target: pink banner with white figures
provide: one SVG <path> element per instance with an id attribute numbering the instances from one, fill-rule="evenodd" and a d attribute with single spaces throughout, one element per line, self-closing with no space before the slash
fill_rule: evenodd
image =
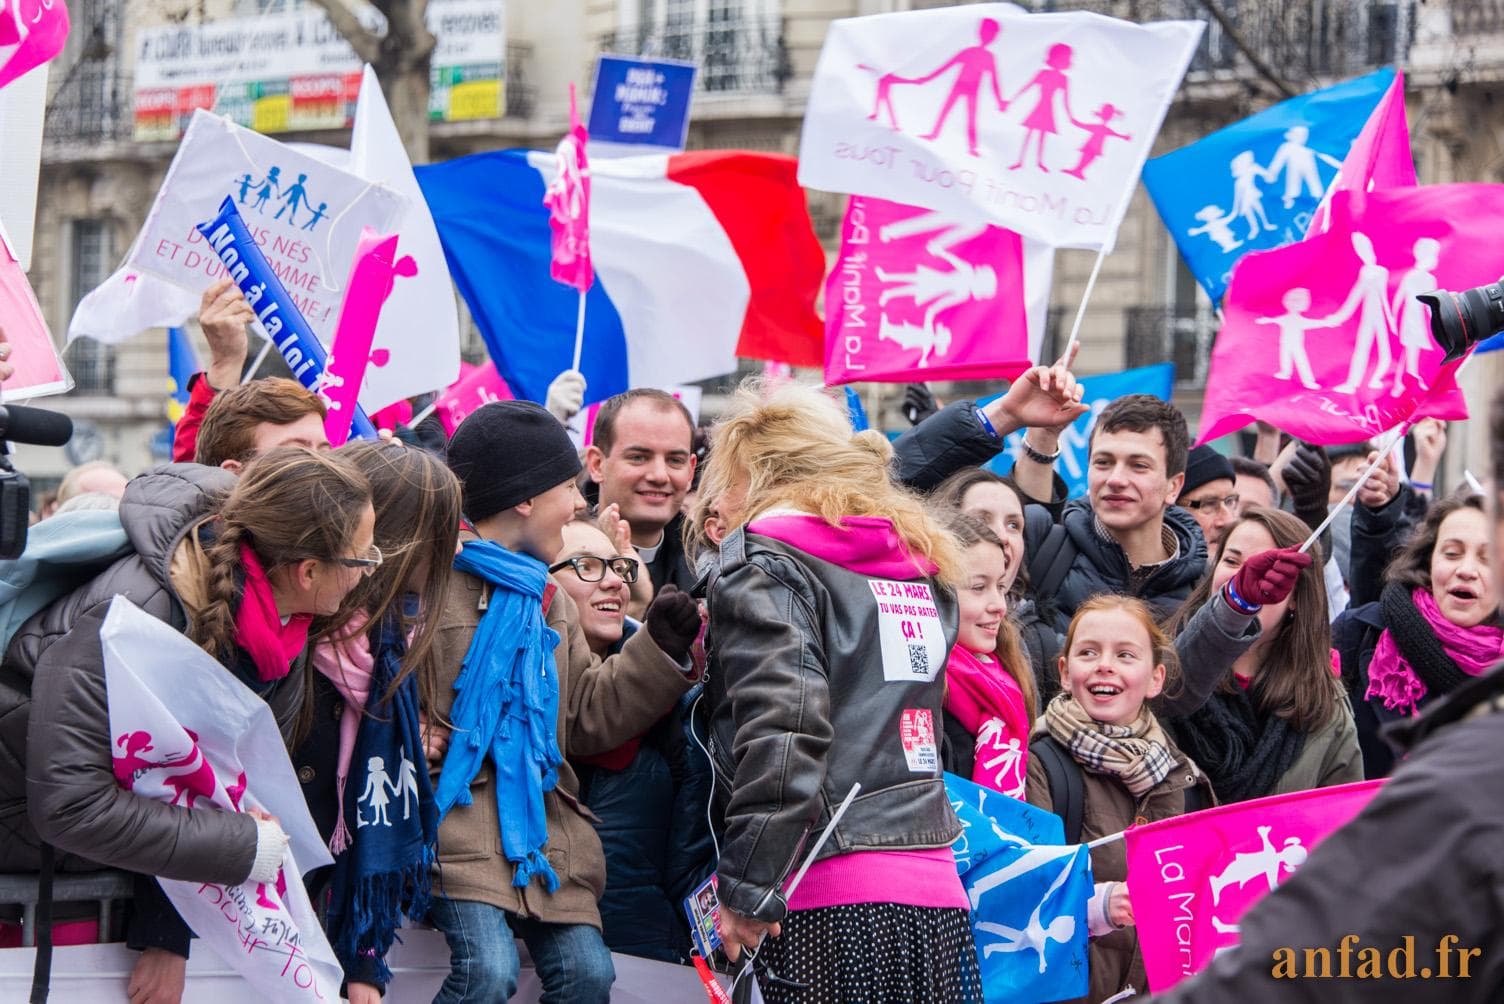
<path id="1" fill-rule="evenodd" d="M 1414 418 L 1466 419 L 1466 404 L 1454 378 L 1458 363 L 1442 366 L 1443 353 L 1430 332 L 1429 311 L 1414 296 L 1439 289 L 1461 290 L 1496 281 L 1504 269 L 1504 245 L 1496 238 L 1504 224 L 1504 185 L 1454 184 L 1371 191 L 1358 212 L 1348 191 L 1334 196 L 1330 229 L 1289 246 L 1246 256 L 1236 267 L 1224 303 L 1224 321 L 1212 353 L 1199 442 L 1210 441 L 1260 418 L 1301 439 L 1320 444 L 1352 443 L 1373 437 Z"/>
<path id="2" fill-rule="evenodd" d="M 1203 30 L 1200 21 L 1171 21 L 1140 24 L 1081 11 L 1029 14 L 1012 4 L 994 3 L 836 19 L 829 27 L 812 82 L 800 146 L 799 182 L 806 187 L 880 197 L 972 218 L 982 218 L 1056 246 L 1111 247 L 1140 170 Z"/>
<path id="3" fill-rule="evenodd" d="M 842 245 L 825 287 L 826 319 L 825 382 L 833 385 L 856 381 L 924 381 L 1014 377 L 1030 366 L 1023 241 L 1019 235 L 974 216 L 960 216 L 855 195 L 849 202 L 842 229 Z"/>
<path id="4" fill-rule="evenodd" d="M 438 397 L 435 409 L 448 434 L 452 434 L 469 414 L 485 404 L 502 400 L 511 400 L 514 396 L 509 387 L 497 370 L 493 361 L 487 360 L 478 366 L 466 363 L 461 364 L 461 377 Z"/>
<path id="5" fill-rule="evenodd" d="M 62 51 L 70 30 L 69 12 L 64 0 L 9 0 L 0 5 L 0 49 L 13 46 L 8 53 L 0 53 L 0 87 L 4 87 L 27 72 L 49 61 Z"/>
<path id="6" fill-rule="evenodd" d="M 1151 990 L 1161 992 L 1207 965 L 1216 954 L 1238 943 L 1238 921 L 1256 902 L 1295 872 L 1324 838 L 1360 813 L 1385 782 L 1378 780 L 1270 797 L 1219 807 L 1130 829 L 1126 832 L 1127 878 L 1135 923 Z"/>
<path id="7" fill-rule="evenodd" d="M 160 879 L 159 884 L 203 947 L 215 953 L 271 1002 L 337 1002 L 343 974 L 305 891 L 299 863 L 309 870 L 332 862 L 311 819 L 270 707 L 184 636 L 117 595 L 99 632 L 104 656 L 114 781 L 134 796 L 166 803 L 180 814 L 265 811 L 276 817 L 291 841 L 274 882 L 227 884 Z M 195 830 L 187 815 L 179 815 L 181 840 L 195 839 Z"/>
<path id="8" fill-rule="evenodd" d="M 1350 205 L 1360 205 L 1364 193 L 1375 190 L 1415 187 L 1418 183 L 1411 146 L 1404 97 L 1404 75 L 1397 72 L 1391 85 L 1352 144 L 1326 194 L 1314 214 L 1308 233 L 1320 232 L 1330 227 L 1330 202 L 1337 192 L 1348 191 L 1357 193 L 1350 197 Z"/>

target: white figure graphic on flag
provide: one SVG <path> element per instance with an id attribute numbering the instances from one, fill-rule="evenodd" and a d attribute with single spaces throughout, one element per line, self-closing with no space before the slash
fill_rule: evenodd
<path id="1" fill-rule="evenodd" d="M 1195 217 L 1202 222 L 1202 226 L 1190 228 L 1186 233 L 1190 236 L 1204 235 L 1216 243 L 1224 253 L 1232 251 L 1243 245 L 1227 224 L 1236 217 L 1230 214 L 1224 215 L 1219 206 L 1209 205 L 1196 212 Z"/>
<path id="2" fill-rule="evenodd" d="M 1224 870 L 1210 879 L 1213 904 L 1218 905 L 1227 886 L 1234 885 L 1241 888 L 1257 877 L 1264 878 L 1270 891 L 1277 886 L 1281 869 L 1291 875 L 1307 859 L 1308 853 L 1299 837 L 1286 838 L 1281 848 L 1276 849 L 1271 839 L 1272 826 L 1261 826 L 1257 828 L 1262 846 L 1258 851 L 1238 853 Z"/>
<path id="3" fill-rule="evenodd" d="M 1352 393 L 1363 379 L 1375 347 L 1378 351 L 1378 361 L 1368 385 L 1372 390 L 1383 387 L 1392 363 L 1389 333 L 1396 326 L 1388 295 L 1388 269 L 1378 264 L 1372 242 L 1367 235 L 1355 231 L 1352 235 L 1352 245 L 1362 264 L 1353 287 L 1343 305 L 1325 320 L 1334 326 L 1348 320 L 1355 312 L 1359 312 L 1359 325 L 1355 347 L 1347 379 L 1336 389 L 1340 393 Z"/>
<path id="4" fill-rule="evenodd" d="M 1274 378 L 1285 380 L 1297 375 L 1305 388 L 1311 390 L 1321 389 L 1314 377 L 1305 346 L 1305 332 L 1314 328 L 1331 327 L 1330 321 L 1307 317 L 1303 314 L 1311 305 L 1310 291 L 1302 286 L 1287 290 L 1282 299 L 1287 313 L 1274 317 L 1258 317 L 1255 323 L 1277 325 L 1279 329 L 1279 369 Z"/>
<path id="5" fill-rule="evenodd" d="M 1067 915 L 1057 916 L 1047 925 L 1041 924 L 1042 911 L 1072 872 L 1072 858 L 1062 858 L 1052 850 L 1049 854 L 1050 859 L 1060 861 L 1060 872 L 1030 916 L 1026 927 L 1021 930 L 990 922 L 980 921 L 975 924 L 975 928 L 1003 940 L 980 946 L 984 958 L 998 952 L 1034 951 L 1038 956 L 1040 974 L 1047 972 L 1046 948 L 1050 940 L 1067 945 L 1075 935 L 1075 918 Z M 1013 871 L 1015 875 L 1030 868 Z M 1042 861 L 1031 867 L 1038 867 Z"/>
<path id="6" fill-rule="evenodd" d="M 1320 199 L 1323 191 L 1317 159 L 1340 170 L 1341 162 L 1308 146 L 1309 128 L 1303 125 L 1290 127 L 1284 135 L 1285 142 L 1281 145 L 1267 168 L 1268 180 L 1273 182 L 1284 171 L 1283 207 L 1289 210 L 1303 191 L 1312 198 Z"/>
<path id="7" fill-rule="evenodd" d="M 1434 348 L 1425 307 L 1415 299 L 1417 294 L 1430 292 L 1439 287 L 1434 272 L 1439 263 L 1440 244 L 1435 238 L 1421 237 L 1413 245 L 1414 265 L 1401 279 L 1392 304 L 1392 313 L 1396 316 L 1400 344 L 1405 354 L 1403 365 L 1397 367 L 1392 395 L 1397 397 L 1403 393 L 1406 373 L 1422 391 L 1430 389 L 1419 373 L 1421 353 Z"/>
<path id="8" fill-rule="evenodd" d="M 1258 183 L 1260 179 L 1271 183 L 1276 179 L 1258 164 L 1252 151 L 1242 151 L 1234 157 L 1230 164 L 1230 169 L 1234 182 L 1233 206 L 1229 214 L 1230 218 L 1242 217 L 1248 223 L 1249 229 L 1246 239 L 1253 240 L 1259 235 L 1260 230 L 1271 231 L 1278 229 L 1268 219 L 1263 208 L 1263 195 Z"/>
<path id="9" fill-rule="evenodd" d="M 1018 737 L 1012 737 L 1005 743 L 1001 742 L 1005 726 L 999 718 L 991 718 L 983 724 L 977 735 L 974 751 L 977 758 L 991 757 L 982 761 L 986 770 L 993 771 L 996 781 L 1000 783 L 1004 794 L 1017 798 L 1023 798 L 1026 787 L 1026 778 L 1023 773 L 1023 751 Z"/>
<path id="10" fill-rule="evenodd" d="M 893 299 L 905 297 L 924 310 L 923 323 L 918 329 L 908 324 L 891 324 L 885 314 L 879 333 L 880 337 L 896 341 L 908 348 L 921 348 L 918 366 L 927 366 L 931 351 L 943 356 L 948 350 L 951 340 L 950 331 L 938 322 L 939 314 L 969 301 L 991 299 L 997 294 L 997 275 L 992 266 L 965 261 L 940 240 L 933 240 L 926 247 L 927 252 L 951 266 L 944 271 L 920 264 L 910 273 L 894 273 L 880 267 L 873 271 L 881 281 L 891 285 L 880 293 L 879 306 L 885 306 Z"/>
<path id="11" fill-rule="evenodd" d="M 366 787 L 358 800 L 357 813 L 357 828 L 369 825 L 377 825 L 390 826 L 387 807 L 390 800 L 390 794 L 399 794 L 398 786 L 393 785 L 385 769 L 383 758 L 373 755 L 368 761 L 368 774 Z M 372 808 L 372 817 L 368 822 L 359 807 L 363 802 Z"/>
<path id="12" fill-rule="evenodd" d="M 393 793 L 400 795 L 403 802 L 403 820 L 410 819 L 410 802 L 419 798 L 419 794 L 415 766 L 411 760 L 407 758 L 403 748 L 396 789 Z"/>

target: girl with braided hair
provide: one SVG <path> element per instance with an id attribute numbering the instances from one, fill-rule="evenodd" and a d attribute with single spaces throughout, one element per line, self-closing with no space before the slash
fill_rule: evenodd
<path id="1" fill-rule="evenodd" d="M 59 869 L 81 871 L 112 867 L 139 874 L 127 943 L 145 950 L 131 977 L 133 997 L 174 1002 L 181 997 L 190 934 L 152 877 L 231 885 L 274 881 L 288 840 L 276 821 L 261 814 L 192 810 L 151 800 L 120 788 L 113 773 L 100 629 L 113 597 L 122 593 L 147 613 L 183 630 L 269 705 L 289 745 L 305 704 L 306 654 L 313 618 L 337 616 L 346 597 L 381 560 L 372 543 L 374 518 L 368 480 L 353 464 L 334 455 L 296 448 L 270 451 L 247 465 L 239 481 L 226 471 L 189 464 L 166 465 L 129 482 L 119 510 L 130 549 L 98 576 L 59 598 L 22 625 L 6 650 L 0 699 L 9 749 L 25 748 L 19 770 L 0 771 L 0 801 L 15 844 L 6 862 L 17 870 L 36 869 L 45 843 L 56 849 Z"/>

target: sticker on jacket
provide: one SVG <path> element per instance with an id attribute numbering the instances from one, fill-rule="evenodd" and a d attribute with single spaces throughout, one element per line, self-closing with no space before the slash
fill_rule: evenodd
<path id="1" fill-rule="evenodd" d="M 932 682 L 946 663 L 946 645 L 943 628 L 931 588 L 928 583 L 874 579 L 869 581 L 877 605 L 879 634 L 884 676 L 887 682 Z"/>
<path id="2" fill-rule="evenodd" d="M 904 709 L 900 719 L 900 737 L 909 771 L 915 773 L 937 774 L 939 770 L 939 755 L 932 710 L 926 709 Z"/>

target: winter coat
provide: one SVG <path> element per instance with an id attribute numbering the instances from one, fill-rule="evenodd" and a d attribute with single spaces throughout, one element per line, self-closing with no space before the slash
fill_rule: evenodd
<path id="1" fill-rule="evenodd" d="M 1360 504 L 1353 504 L 1351 518 L 1351 573 L 1348 578 L 1351 607 L 1355 607 L 1376 601 L 1380 598 L 1386 579 L 1385 573 L 1396 552 L 1403 547 L 1424 515 L 1427 506 L 1423 496 L 1415 492 L 1407 485 L 1401 485 L 1398 494 L 1384 508 L 1370 509 Z"/>
<path id="2" fill-rule="evenodd" d="M 1156 1004 L 1218 1004 L 1225 1001 L 1256 1001 L 1269 1004 L 1357 1004 L 1373 1001 L 1402 1001 L 1406 1004 L 1491 1004 L 1504 998 L 1504 897 L 1499 871 L 1496 837 L 1504 828 L 1504 773 L 1497 768 L 1504 751 L 1504 672 L 1498 667 L 1433 702 L 1420 716 L 1392 727 L 1388 734 L 1406 754 L 1387 783 L 1356 818 L 1329 836 L 1302 867 L 1240 918 L 1239 945 L 1219 954 L 1201 973 L 1154 997 Z M 1274 977 L 1280 957 L 1292 953 L 1297 975 L 1308 976 L 1306 957 L 1317 953 L 1330 959 L 1332 979 Z M 1340 978 L 1344 943 L 1351 976 L 1363 972 L 1364 953 L 1381 957 L 1378 978 Z M 1460 978 L 1463 951 L 1480 949 L 1467 960 L 1466 978 Z M 1408 961 L 1409 978 L 1394 979 L 1390 959 L 1403 976 Z M 1415 978 L 1423 970 L 1435 978 Z"/>
<path id="3" fill-rule="evenodd" d="M 39 841 L 51 842 L 62 853 L 60 867 L 78 870 L 113 867 L 165 878 L 231 884 L 245 880 L 255 857 L 257 834 L 255 820 L 241 813 L 193 812 L 137 796 L 118 787 L 113 773 L 100 630 L 112 598 L 122 594 L 154 617 L 179 627 L 186 625 L 183 589 L 200 589 L 206 570 L 197 530 L 235 480 L 227 471 L 188 464 L 172 464 L 131 480 L 122 499 L 120 518 L 134 551 L 85 585 L 48 606 L 22 626 L 7 649 L 0 674 L 0 747 L 7 762 L 0 769 L 0 809 L 11 836 L 5 852 L 6 871 L 35 871 Z M 301 710 L 305 665 L 300 658 L 285 678 L 262 685 L 241 651 L 229 667 L 269 703 L 286 738 Z"/>
<path id="4" fill-rule="evenodd" d="M 710 714 L 710 745 L 725 825 L 718 870 L 720 902 L 738 914 L 772 922 L 788 913 L 781 887 L 856 780 L 864 786 L 820 853 L 821 859 L 859 851 L 947 847 L 961 831 L 944 789 L 939 760 L 944 674 L 904 678 L 909 666 L 885 668 L 871 578 L 774 539 L 739 528 L 722 541 L 720 570 L 712 591 L 706 693 Z M 957 619 L 955 600 L 946 590 L 933 589 L 947 656 L 954 641 Z"/>
<path id="5" fill-rule="evenodd" d="M 1188 788 L 1200 788 L 1199 808 L 1207 808 L 1216 803 L 1205 775 L 1170 741 L 1169 752 L 1177 764 L 1165 780 L 1137 799 L 1116 778 L 1081 770 L 1083 796 L 1081 842 L 1122 832 L 1130 826 L 1184 815 Z M 1100 1002 L 1130 986 L 1147 993 L 1148 987 L 1136 928 L 1130 926 L 1091 940 L 1089 947 L 1090 991 L 1081 1001 Z M 1124 881 L 1127 875 L 1126 851 L 1121 840 L 1091 850 L 1093 880 L 1098 883 Z M 1042 756 L 1029 756 L 1026 799 L 1032 804 L 1052 812 L 1057 811 Z M 1042 719 L 1035 731 L 1033 743 L 1049 733 Z"/>
<path id="6" fill-rule="evenodd" d="M 668 584 L 674 584 L 680 591 L 689 592 L 695 586 L 696 577 L 688 562 L 683 543 L 683 533 L 684 515 L 678 514 L 665 526 L 661 543 L 652 562 L 644 562 L 644 566 L 651 580 L 655 594 Z"/>
<path id="7" fill-rule="evenodd" d="M 673 709 L 644 735 L 632 759 L 620 769 L 579 761 L 573 765 L 580 784 L 580 798 L 600 820 L 596 826 L 606 861 L 606 890 L 600 904 L 604 940 L 613 951 L 669 962 L 687 963 L 691 936 L 682 901 L 714 871 L 715 857 L 706 812 L 712 784 L 709 762 L 688 733 L 688 713 L 701 692 L 698 685 L 679 700 Z M 627 637 L 612 649 L 619 652 Z"/>
<path id="8" fill-rule="evenodd" d="M 593 815 L 579 797 L 579 780 L 568 759 L 559 765 L 557 785 L 544 795 L 548 841 L 544 852 L 560 883 L 552 895 L 538 881 L 521 890 L 512 885 L 514 869 L 502 851 L 493 765 L 488 756 L 470 785 L 471 805 L 455 805 L 441 823 L 433 895 L 489 904 L 521 917 L 552 923 L 602 926 L 597 904 L 606 886 L 605 862 Z M 545 620 L 560 637 L 554 652 L 559 688 L 557 743 L 565 758 L 605 753 L 649 729 L 693 683 L 657 645 L 646 630 L 637 632 L 620 653 L 603 661 L 592 654 L 580 626 L 576 605 L 567 593 L 550 583 L 545 592 Z M 438 717 L 447 719 L 453 699 L 453 688 L 490 595 L 490 585 L 473 576 L 456 571 L 437 630 L 436 663 L 440 668 Z M 436 782 L 442 767 L 442 759 L 429 762 Z"/>
<path id="9" fill-rule="evenodd" d="M 1164 511 L 1164 526 L 1175 536 L 1178 554 L 1137 581 L 1122 547 L 1099 529 L 1088 499 L 1078 499 L 1067 503 L 1059 517 L 1075 555 L 1062 582 L 1049 599 L 1054 603 L 1055 627 L 1063 636 L 1076 609 L 1091 597 L 1105 592 L 1135 596 L 1145 600 L 1162 620 L 1174 613 L 1207 571 L 1208 556 L 1204 539 L 1193 515 L 1175 506 Z M 1056 521 L 1045 506 L 1030 503 L 1025 509 L 1025 552 L 1032 568 Z"/>
<path id="10" fill-rule="evenodd" d="M 1344 695 L 1336 701 L 1336 710 L 1329 720 L 1317 730 L 1308 734 L 1300 753 L 1269 794 L 1283 794 L 1357 782 L 1365 779 L 1364 767 L 1354 715 L 1349 702 Z"/>
<path id="11" fill-rule="evenodd" d="M 1381 699 L 1369 700 L 1366 696 L 1369 684 L 1369 666 L 1380 638 L 1387 626 L 1381 603 L 1376 601 L 1346 610 L 1332 625 L 1332 644 L 1339 654 L 1343 681 L 1347 688 L 1353 711 L 1366 778 L 1386 777 L 1394 767 L 1394 750 L 1380 737 L 1381 728 L 1405 716 L 1385 707 Z M 1417 708 L 1424 708 L 1439 696 L 1429 692 L 1417 702 Z"/>

